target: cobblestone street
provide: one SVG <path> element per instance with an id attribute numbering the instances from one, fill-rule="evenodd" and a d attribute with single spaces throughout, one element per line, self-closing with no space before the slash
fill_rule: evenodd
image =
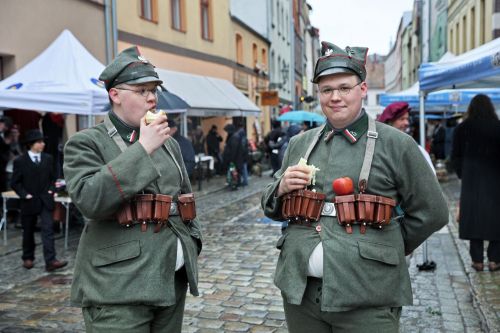
<path id="1" fill-rule="evenodd" d="M 267 175 L 260 178 L 254 177 L 248 187 L 233 192 L 221 187 L 224 179 L 214 178 L 204 185 L 206 190 L 198 192 L 197 208 L 204 228 L 204 246 L 200 259 L 200 297 L 188 296 L 184 321 L 184 332 L 287 332 L 280 293 L 273 283 L 273 274 L 278 254 L 275 244 L 280 234 L 280 225 L 264 217 L 260 207 L 260 192 L 270 179 Z M 500 298 L 500 274 L 486 272 L 479 274 L 471 271 L 465 242 L 456 239 L 456 223 L 451 223 L 427 241 L 428 257 L 438 265 L 436 271 L 419 271 L 416 265 L 422 263 L 422 246 L 413 255 L 409 269 L 413 284 L 414 305 L 403 309 L 400 332 L 498 332 L 498 318 Z M 84 330 L 81 309 L 69 307 L 69 292 L 72 278 L 73 262 L 79 235 L 79 228 L 70 228 L 70 248 L 63 254 L 63 237 L 56 240 L 60 255 L 71 262 L 66 269 L 56 274 L 49 274 L 44 271 L 40 258 L 36 262 L 37 266 L 29 271 L 21 268 L 20 251 L 20 232 L 11 225 L 9 229 L 9 245 L 0 247 L 0 264 L 3 269 L 0 273 L 0 332 L 76 332 Z M 452 180 L 443 186 L 454 210 L 453 202 L 456 198 L 456 180 Z"/>

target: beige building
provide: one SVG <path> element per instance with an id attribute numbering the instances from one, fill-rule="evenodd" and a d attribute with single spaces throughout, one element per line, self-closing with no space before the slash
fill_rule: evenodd
<path id="1" fill-rule="evenodd" d="M 500 5 L 499 1 L 489 0 L 449 0 L 448 11 L 448 51 L 458 55 L 484 44 L 500 36 Z"/>
<path id="2" fill-rule="evenodd" d="M 269 41 L 233 15 L 232 20 L 232 30 L 234 34 L 233 38 L 235 47 L 232 50 L 238 67 L 234 69 L 234 76 L 233 83 L 239 89 L 252 101 L 261 108 L 262 112 L 258 117 L 252 116 L 248 117 L 246 123 L 248 136 L 258 142 L 262 140 L 264 135 L 270 131 L 270 106 L 261 106 L 261 98 L 260 93 L 268 90 L 269 83 L 268 68 Z"/>
<path id="3" fill-rule="evenodd" d="M 104 64 L 106 63 L 105 11 L 104 0 L 1 0 L 0 12 L 0 81 L 14 73 L 35 58 L 55 40 L 64 29 L 70 30 L 73 34 L 94 57 Z M 79 129 L 82 125 L 86 125 L 85 117 L 79 117 L 69 114 L 66 118 L 66 130 L 69 135 Z"/>
<path id="4" fill-rule="evenodd" d="M 229 15 L 229 0 L 202 0 L 198 1 L 178 0 L 165 1 L 149 0 L 121 0 L 117 2 L 118 52 L 132 45 L 139 45 L 142 53 L 158 68 L 222 79 L 232 82 L 236 81 L 236 72 L 251 75 L 255 74 L 252 67 L 236 63 L 235 38 L 233 31 L 233 24 Z M 232 116 L 225 115 L 223 109 L 217 116 L 203 117 L 188 117 L 189 129 L 201 125 L 205 136 L 213 124 L 218 126 L 220 134 L 226 135 L 222 130 L 225 124 L 233 121 Z M 247 91 L 248 97 L 254 101 L 254 91 Z M 219 14 L 215 20 L 215 13 L 226 13 L 223 15 Z M 249 78 L 248 86 L 253 87 Z"/>

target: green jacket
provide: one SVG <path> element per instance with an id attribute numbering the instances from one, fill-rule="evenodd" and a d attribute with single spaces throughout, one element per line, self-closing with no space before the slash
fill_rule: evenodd
<path id="1" fill-rule="evenodd" d="M 169 218 L 169 227 L 164 227 L 157 233 L 153 232 L 154 225 L 149 225 L 146 232 L 141 232 L 139 225 L 128 228 L 119 225 L 115 218 L 115 214 L 122 203 L 129 200 L 136 193 L 159 193 L 173 195 L 175 200 L 179 193 L 191 193 L 191 186 L 182 159 L 178 144 L 171 138 L 166 141 L 166 146 L 159 149 L 149 156 L 139 142 L 129 144 L 123 153 L 109 135 L 104 124 L 100 124 L 92 128 L 79 132 L 70 138 L 65 147 L 64 172 L 68 191 L 73 202 L 85 217 L 87 222 L 81 236 L 76 258 L 71 297 L 72 304 L 82 307 L 103 304 L 141 304 L 161 306 L 175 305 L 174 277 L 177 247 L 177 237 L 181 240 L 190 290 L 193 295 L 198 295 L 197 282 L 198 278 L 197 257 L 201 249 L 201 234 L 199 222 L 195 220 L 188 226 L 183 223 L 177 215 Z M 182 173 L 177 166 L 174 159 L 178 162 Z"/>
<path id="2" fill-rule="evenodd" d="M 353 234 L 347 234 L 344 228 L 339 225 L 336 217 L 320 217 L 321 232 L 315 230 L 316 223 L 311 227 L 290 224 L 276 246 L 281 249 L 275 276 L 275 283 L 281 290 L 286 301 L 292 304 L 300 304 L 306 287 L 308 261 L 313 249 L 322 241 L 324 252 L 322 301 L 322 310 L 337 312 L 359 307 L 396 306 L 412 304 L 412 294 L 408 271 L 405 261 L 405 254 L 414 250 L 435 231 L 448 223 L 448 208 L 436 178 L 413 139 L 409 136 L 389 126 L 377 122 L 376 126 L 378 134 L 368 185 L 367 193 L 381 195 L 395 199 L 405 213 L 403 219 L 393 219 L 389 225 L 380 230 L 368 227 L 365 234 L 359 233 L 359 226 L 353 226 Z M 367 116 L 364 115 L 349 128 L 349 133 L 337 133 L 328 141 L 324 141 L 330 128 L 326 126 L 307 163 L 320 168 L 316 175 L 316 190 L 326 194 L 328 202 L 334 198 L 332 186 L 333 179 L 344 176 L 352 178 L 358 193 L 357 185 L 366 147 Z M 268 185 L 262 197 L 262 206 L 267 217 L 282 221 L 281 200 L 276 193 L 282 175 L 288 166 L 298 164 L 320 127 L 291 138 L 281 169 L 275 175 L 274 182 Z"/>

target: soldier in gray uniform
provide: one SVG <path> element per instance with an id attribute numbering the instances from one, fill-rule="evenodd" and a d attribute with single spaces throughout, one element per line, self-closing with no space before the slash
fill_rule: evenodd
<path id="1" fill-rule="evenodd" d="M 327 120 L 324 126 L 310 130 L 291 139 L 281 167 L 263 194 L 261 203 L 267 217 L 279 220 L 289 220 L 289 225 L 276 247 L 281 250 L 275 274 L 275 283 L 282 293 L 289 332 L 398 332 L 401 306 L 413 304 L 411 286 L 404 254 L 409 254 L 434 232 L 448 223 L 448 208 L 436 178 L 411 137 L 388 125 L 374 122 L 362 108 L 362 101 L 367 94 L 365 63 L 368 49 L 360 47 L 348 47 L 342 49 L 331 43 L 323 42 L 321 56 L 316 63 L 313 82 L 318 85 L 320 103 Z M 353 194 L 334 193 L 332 182 L 347 176 L 353 181 Z M 390 209 L 399 205 L 405 214 L 399 217 Z M 317 168 L 315 182 L 311 182 L 311 165 Z M 302 157 L 308 165 L 298 164 Z M 344 181 L 345 189 L 350 184 Z"/>
<path id="2" fill-rule="evenodd" d="M 71 296 L 71 304 L 82 307 L 87 332 L 180 332 L 188 284 L 192 294 L 197 296 L 197 257 L 201 249 L 200 226 L 195 218 L 190 184 L 178 145 L 171 137 L 166 115 L 162 115 L 147 125 L 145 113 L 156 106 L 156 90 L 161 81 L 152 64 L 141 56 L 136 46 L 123 50 L 105 69 L 99 78 L 105 83 L 112 106 L 103 123 L 73 135 L 65 147 L 64 171 L 70 196 L 86 219 L 77 254 Z M 183 207 L 191 209 L 187 214 Z"/>

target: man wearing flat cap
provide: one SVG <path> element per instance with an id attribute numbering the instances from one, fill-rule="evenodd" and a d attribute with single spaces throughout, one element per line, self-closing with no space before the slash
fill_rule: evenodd
<path id="1" fill-rule="evenodd" d="M 35 252 L 35 245 L 34 232 L 39 215 L 41 219 L 41 233 L 45 266 L 46 271 L 51 272 L 66 266 L 68 262 L 57 260 L 54 241 L 52 212 L 54 208 L 54 183 L 56 178 L 54 173 L 52 156 L 43 152 L 45 146 L 44 139 L 42 132 L 36 128 L 27 132 L 23 141 L 27 148 L 27 152 L 21 155 L 14 161 L 13 168 L 13 173 L 10 184 L 12 188 L 20 198 L 21 217 L 21 221 L 23 229 L 23 248 L 22 259 L 24 268 L 29 269 L 34 268 Z"/>
<path id="2" fill-rule="evenodd" d="M 325 125 L 296 136 L 290 140 L 281 168 L 263 193 L 262 206 L 267 217 L 277 220 L 288 220 L 289 225 L 276 246 L 281 250 L 276 268 L 275 281 L 283 296 L 285 314 L 289 332 L 398 332 L 401 307 L 412 303 L 412 292 L 405 257 L 434 232 L 448 222 L 448 209 L 437 180 L 411 137 L 394 128 L 375 121 L 367 115 L 361 104 L 367 93 L 365 61 L 368 49 L 361 47 L 347 47 L 343 49 L 331 43 L 322 42 L 321 56 L 316 63 L 313 82 L 317 84 L 319 101 L 327 120 Z M 399 205 L 404 212 L 399 216 L 393 208 Z"/>
<path id="3" fill-rule="evenodd" d="M 157 87 L 162 83 L 152 64 L 141 55 L 137 47 L 130 47 L 122 52 L 105 68 L 100 77 L 104 83 L 112 106 L 103 123 L 78 133 L 71 137 L 65 147 L 64 171 L 68 190 L 73 202 L 87 220 L 77 251 L 71 298 L 72 304 L 82 307 L 87 332 L 180 332 L 188 284 L 192 294 L 197 296 L 197 257 L 202 248 L 200 226 L 195 216 L 190 183 L 177 142 L 171 138 L 167 116 L 160 114 L 150 122 L 146 122 L 146 112 L 155 109 L 157 101 Z"/>

